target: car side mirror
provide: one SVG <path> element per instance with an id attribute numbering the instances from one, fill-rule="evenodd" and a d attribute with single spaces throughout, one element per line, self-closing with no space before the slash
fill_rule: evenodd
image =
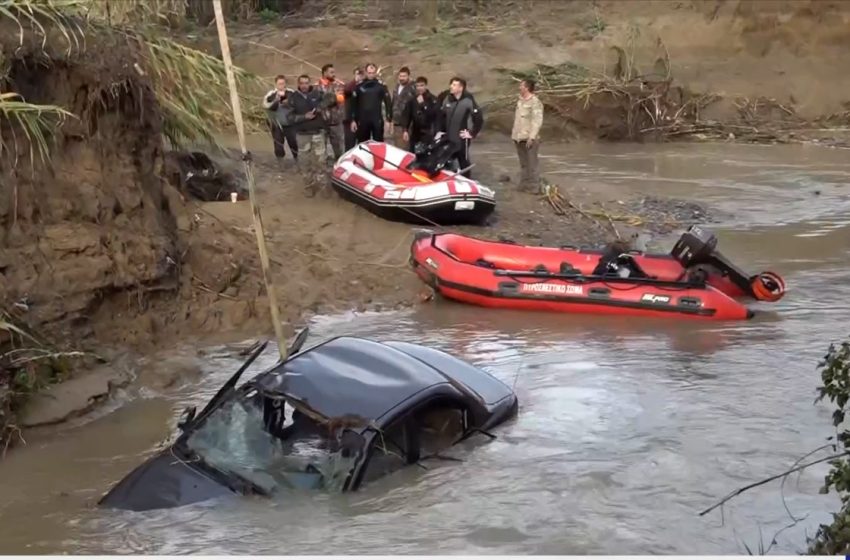
<path id="1" fill-rule="evenodd" d="M 192 423 L 195 418 L 196 414 L 196 407 L 194 406 L 185 408 L 177 425 L 181 431 L 185 431 Z"/>

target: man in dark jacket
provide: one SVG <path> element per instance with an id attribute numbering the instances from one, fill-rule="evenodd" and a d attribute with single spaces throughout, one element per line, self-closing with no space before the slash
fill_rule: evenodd
<path id="1" fill-rule="evenodd" d="M 415 96 L 410 99 L 405 107 L 401 120 L 403 131 L 403 139 L 406 149 L 412 152 L 418 142 L 428 143 L 432 140 L 436 131 L 437 120 L 439 109 L 436 98 L 428 89 L 427 77 L 418 77 L 415 84 L 416 90 Z"/>
<path id="2" fill-rule="evenodd" d="M 413 84 L 410 80 L 410 71 L 408 67 L 404 66 L 398 71 L 398 82 L 395 89 L 392 94 L 392 132 L 394 145 L 405 148 L 407 143 L 402 137 L 405 130 L 403 119 L 403 115 L 409 101 L 417 95 L 416 90 Z"/>
<path id="3" fill-rule="evenodd" d="M 355 88 L 364 78 L 364 74 L 361 66 L 354 69 L 354 79 L 350 81 L 346 84 L 344 89 L 345 103 L 345 116 L 343 122 L 345 141 L 345 150 L 348 151 L 356 145 L 356 136 L 351 127 L 351 114 L 352 94 Z"/>
<path id="4" fill-rule="evenodd" d="M 336 102 L 334 94 L 330 93 L 323 94 L 320 89 L 311 86 L 309 75 L 301 75 L 298 79 L 298 88 L 290 97 L 290 104 L 292 111 L 299 151 L 299 161 L 303 171 L 309 175 L 320 174 L 326 160 L 326 126 L 323 114 L 325 109 L 332 107 Z"/>
<path id="5" fill-rule="evenodd" d="M 366 78 L 352 90 L 351 116 L 351 130 L 357 134 L 357 142 L 363 142 L 371 139 L 384 142 L 384 128 L 385 124 L 384 113 L 388 124 L 392 123 L 391 97 L 387 88 L 377 77 L 377 66 L 371 63 L 366 65 Z"/>
<path id="6" fill-rule="evenodd" d="M 440 107 L 436 138 L 445 135 L 455 148 L 455 156 L 459 165 L 459 170 L 465 170 L 464 175 L 470 179 L 472 177 L 468 169 L 472 165 L 469 157 L 469 149 L 471 140 L 477 137 L 483 127 L 483 115 L 473 96 L 466 89 L 466 80 L 455 76 L 450 81 L 449 93 L 444 98 Z M 470 122 L 472 126 L 470 131 Z"/>
<path id="7" fill-rule="evenodd" d="M 294 93 L 292 89 L 286 87 L 286 78 L 282 74 L 275 77 L 275 88 L 268 92 L 263 98 L 262 106 L 266 109 L 272 137 L 275 156 L 278 162 L 282 163 L 285 157 L 285 147 L 284 143 L 288 144 L 293 160 L 297 162 L 298 154 L 297 140 L 293 126 L 291 111 L 289 100 L 290 96 Z"/>

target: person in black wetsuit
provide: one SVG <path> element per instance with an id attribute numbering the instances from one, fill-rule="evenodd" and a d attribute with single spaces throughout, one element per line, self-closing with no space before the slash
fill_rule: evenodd
<path id="1" fill-rule="evenodd" d="M 458 77 L 450 79 L 449 93 L 445 95 L 441 94 L 442 100 L 439 110 L 437 124 L 437 139 L 444 135 L 453 146 L 460 170 L 465 170 L 463 175 L 471 179 L 471 175 L 468 169 L 471 165 L 469 154 L 470 141 L 477 137 L 483 127 L 483 115 L 473 96 L 466 89 L 466 81 Z"/>
<path id="2" fill-rule="evenodd" d="M 343 123 L 345 139 L 345 151 L 352 149 L 356 144 L 356 136 L 351 127 L 351 114 L 352 94 L 355 88 L 364 78 L 364 73 L 362 67 L 356 67 L 353 72 L 353 79 L 347 83 L 344 89 L 345 103 L 346 108 Z"/>
<path id="3" fill-rule="evenodd" d="M 428 89 L 428 83 L 426 77 L 417 77 L 415 84 L 416 91 L 414 97 L 409 100 L 405 106 L 401 121 L 404 128 L 403 139 L 407 144 L 407 150 L 413 152 L 415 147 L 419 142 L 428 143 L 432 141 L 434 136 L 439 106 L 435 97 Z"/>
<path id="4" fill-rule="evenodd" d="M 383 143 L 385 122 L 392 123 L 392 111 L 391 96 L 389 90 L 377 77 L 377 65 L 369 63 L 365 68 L 366 78 L 352 90 L 350 110 L 351 130 L 356 133 L 358 142 L 363 142 L 372 139 Z M 383 116 L 386 115 L 386 122 Z"/>

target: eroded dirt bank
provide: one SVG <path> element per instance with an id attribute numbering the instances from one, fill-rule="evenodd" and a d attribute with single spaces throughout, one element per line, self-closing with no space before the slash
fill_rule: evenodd
<path id="1" fill-rule="evenodd" d="M 529 73 L 537 79 L 550 115 L 546 122 L 550 138 L 620 139 L 627 135 L 641 140 L 728 139 L 757 142 L 793 142 L 808 140 L 844 145 L 847 139 L 850 75 L 850 3 L 819 0 L 598 1 L 512 0 L 439 2 L 438 21 L 430 26 L 418 15 L 421 3 L 366 0 L 350 5 L 332 1 L 316 2 L 288 16 L 263 23 L 233 24 L 231 35 L 235 60 L 245 68 L 269 78 L 280 72 L 292 77 L 304 72 L 315 75 L 322 64 L 332 61 L 346 78 L 354 66 L 369 60 L 383 67 L 388 80 L 400 66 L 410 66 L 414 75 L 427 75 L 435 92 L 444 89 L 452 75 L 464 76 L 477 99 L 488 107 L 488 130 L 510 128 L 514 86 L 507 74 Z M 197 34 L 198 45 L 217 53 L 214 29 Z M 541 68 L 544 64 L 555 69 L 552 74 Z M 627 119 L 634 121 L 628 131 Z"/>

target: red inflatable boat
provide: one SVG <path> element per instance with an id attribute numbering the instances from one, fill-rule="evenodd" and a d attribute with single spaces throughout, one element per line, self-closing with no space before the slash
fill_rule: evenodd
<path id="1" fill-rule="evenodd" d="M 382 142 L 369 141 L 359 144 L 341 156 L 334 166 L 331 181 L 334 188 L 342 197 L 359 205 L 385 219 L 420 224 L 454 225 L 459 224 L 481 224 L 492 214 L 495 208 L 495 192 L 482 184 L 452 171 L 440 169 L 432 177 L 421 170 L 411 168 L 417 158 L 414 154 Z"/>
<path id="2" fill-rule="evenodd" d="M 730 263 L 716 248 L 716 236 L 702 228 L 693 225 L 677 242 L 670 254 L 651 254 L 634 251 L 626 252 L 580 249 L 573 247 L 546 247 L 522 246 L 509 242 L 492 242 L 449 233 L 438 234 L 419 232 L 411 248 L 411 264 L 419 277 L 444 297 L 481 306 L 528 310 L 649 316 L 670 316 L 719 320 L 738 320 L 752 318 L 753 312 L 735 298 L 750 298 L 763 301 L 777 301 L 784 295 L 785 285 L 782 277 L 768 271 L 750 277 Z"/>

